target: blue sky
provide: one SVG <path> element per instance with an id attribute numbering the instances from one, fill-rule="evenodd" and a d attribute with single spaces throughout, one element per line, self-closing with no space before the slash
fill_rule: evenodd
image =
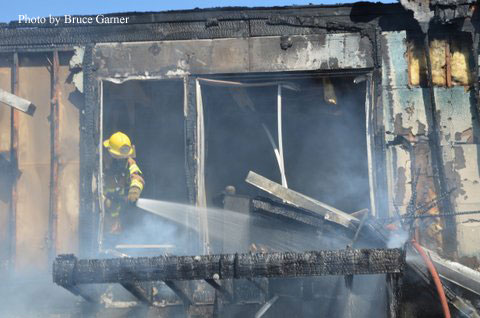
<path id="1" fill-rule="evenodd" d="M 22 14 L 26 14 L 31 17 L 52 15 L 59 16 L 66 14 L 74 15 L 108 13 L 115 12 L 144 11 L 158 11 L 184 9 L 191 9 L 196 7 L 203 8 L 226 6 L 281 6 L 294 4 L 303 5 L 311 3 L 316 4 L 325 4 L 348 3 L 355 2 L 355 0 L 346 1 L 338 0 L 259 0 L 255 1 L 241 0 L 204 0 L 200 1 L 186 0 L 2 0 L 2 4 L 0 7 L 0 22 L 6 22 L 18 19 L 18 15 Z M 375 2 L 393 3 L 397 0 L 369 0 Z"/>

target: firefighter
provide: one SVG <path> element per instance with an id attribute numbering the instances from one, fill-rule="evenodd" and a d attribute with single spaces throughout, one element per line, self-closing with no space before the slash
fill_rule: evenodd
<path id="1" fill-rule="evenodd" d="M 128 208 L 128 203 L 133 204 L 138 200 L 144 187 L 144 180 L 140 169 L 133 158 L 135 157 L 135 148 L 131 143 L 130 138 L 125 134 L 121 132 L 115 132 L 109 139 L 104 141 L 103 145 L 108 151 L 109 155 L 104 156 L 104 203 L 106 215 L 106 220 L 110 225 L 110 234 L 117 234 L 121 232 L 121 228 L 120 215 L 122 211 Z"/>

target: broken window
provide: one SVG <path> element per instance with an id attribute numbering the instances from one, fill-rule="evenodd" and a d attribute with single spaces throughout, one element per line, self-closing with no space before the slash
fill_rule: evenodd
<path id="1" fill-rule="evenodd" d="M 119 84 L 108 82 L 103 82 L 103 139 L 108 139 L 113 133 L 120 131 L 128 135 L 135 147 L 135 160 L 143 174 L 145 186 L 140 197 L 159 200 L 184 203 L 188 202 L 187 186 L 185 170 L 184 123 L 184 84 L 182 80 L 152 80 L 146 81 L 132 80 Z M 174 248 L 181 246 L 182 235 L 173 235 L 177 231 L 181 231 L 178 227 L 156 216 L 146 213 L 131 205 L 120 215 L 122 230 L 116 235 L 115 244 L 111 243 L 110 247 L 121 247 L 129 252 L 134 254 L 136 248 L 145 250 L 149 249 L 158 253 L 158 248 Z M 111 229 L 108 223 L 108 215 L 105 215 L 103 230 L 106 246 Z M 103 157 L 108 156 L 108 152 L 104 150 Z M 175 237 L 176 242 L 170 242 Z M 178 254 L 184 252 L 175 250 Z"/>
<path id="2" fill-rule="evenodd" d="M 432 71 L 432 81 L 434 85 L 450 87 L 458 85 L 469 86 L 473 84 L 472 70 L 474 66 L 471 53 L 472 42 L 468 35 L 461 34 L 433 38 L 430 42 L 430 56 Z M 409 84 L 413 86 L 418 86 L 427 87 L 427 64 L 422 40 L 417 38 L 410 38 L 408 42 L 408 66 Z"/>
<path id="3" fill-rule="evenodd" d="M 365 84 L 354 85 L 352 77 L 320 77 L 309 74 L 265 76 L 243 78 L 222 78 L 222 81 L 200 80 L 205 126 L 205 182 L 207 205 L 214 204 L 215 197 L 228 186 L 233 186 L 237 193 L 252 196 L 259 195 L 256 189 L 244 182 L 248 172 L 253 171 L 283 185 L 345 211 L 351 212 L 370 207 L 365 118 Z"/>

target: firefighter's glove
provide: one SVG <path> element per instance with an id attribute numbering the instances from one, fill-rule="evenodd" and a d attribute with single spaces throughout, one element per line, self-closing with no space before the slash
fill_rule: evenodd
<path id="1" fill-rule="evenodd" d="M 104 204 L 105 208 L 110 209 L 112 205 L 112 201 L 108 198 L 106 198 L 104 202 Z"/>
<path id="2" fill-rule="evenodd" d="M 139 198 L 141 193 L 141 189 L 137 187 L 133 186 L 134 187 L 130 187 L 128 194 L 128 202 L 131 203 L 135 203 Z"/>

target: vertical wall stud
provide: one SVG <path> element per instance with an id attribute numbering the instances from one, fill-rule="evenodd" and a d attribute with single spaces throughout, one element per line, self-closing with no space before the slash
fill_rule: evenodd
<path id="1" fill-rule="evenodd" d="M 51 149 L 50 172 L 50 187 L 49 210 L 49 259 L 53 260 L 56 254 L 57 224 L 58 202 L 58 175 L 59 163 L 58 159 L 59 149 L 59 112 L 60 100 L 59 69 L 59 55 L 57 49 L 53 53 L 52 77 L 51 106 L 50 124 L 51 126 Z"/>
<path id="2" fill-rule="evenodd" d="M 11 147 L 10 160 L 12 168 L 12 185 L 10 209 L 9 227 L 10 247 L 10 260 L 11 268 L 14 268 L 15 264 L 16 244 L 16 219 L 17 197 L 17 188 L 16 188 L 18 173 L 18 133 L 19 113 L 12 109 L 11 116 Z M 18 54 L 16 51 L 13 55 L 12 76 L 12 90 L 13 94 L 18 95 L 19 93 L 19 61 Z"/>

